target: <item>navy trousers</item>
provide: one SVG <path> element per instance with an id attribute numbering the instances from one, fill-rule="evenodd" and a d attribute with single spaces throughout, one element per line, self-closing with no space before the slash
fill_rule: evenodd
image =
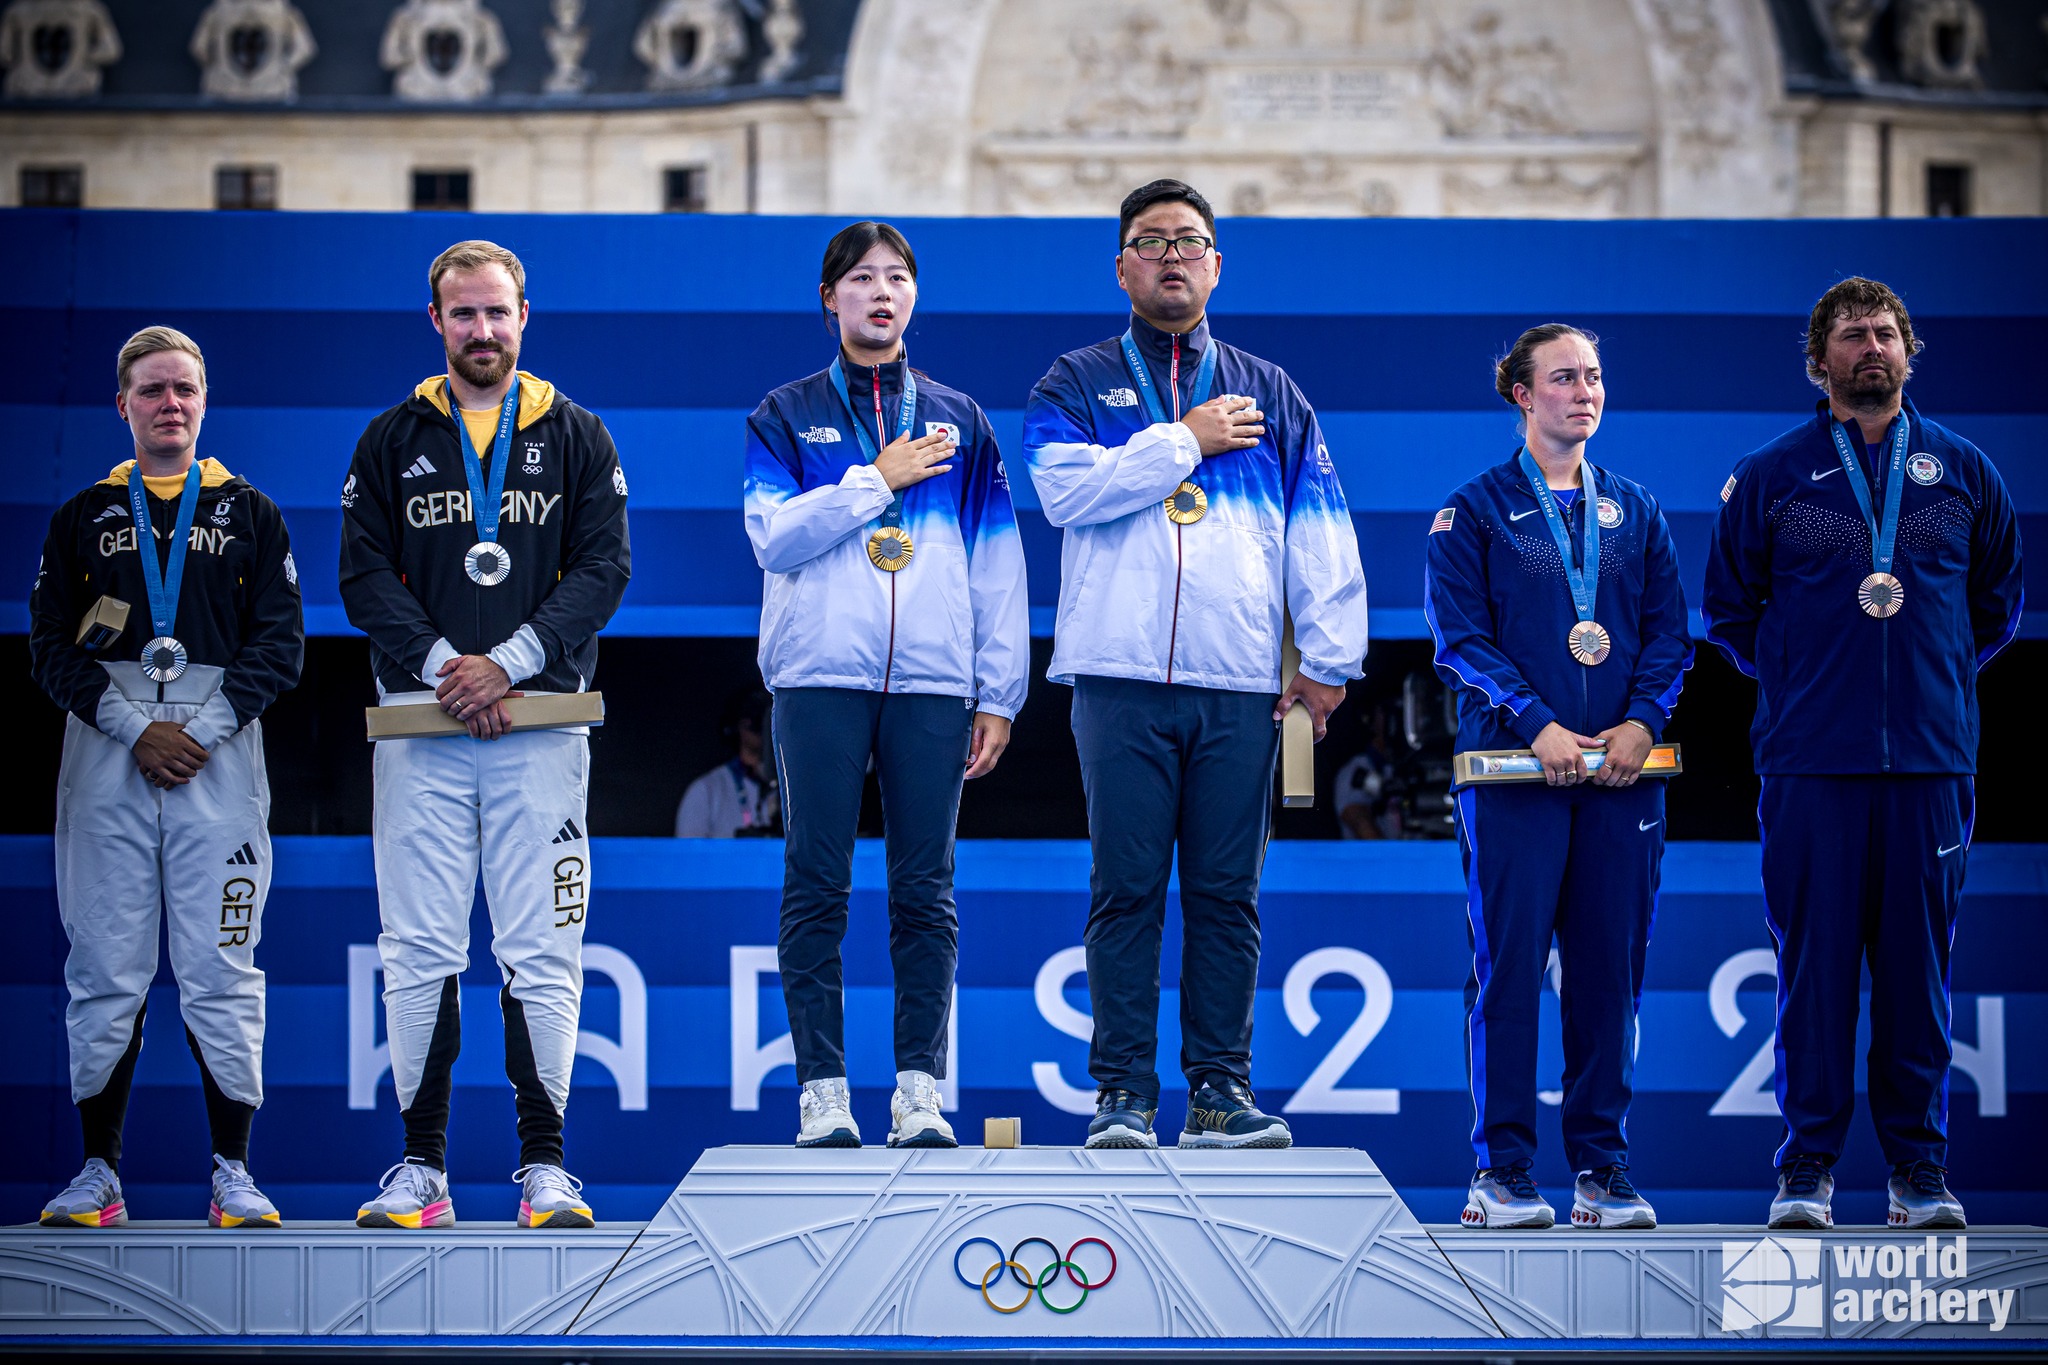
<path id="1" fill-rule="evenodd" d="M 1092 856 L 1090 913 L 1084 936 L 1093 1023 L 1089 1070 L 1099 1087 L 1123 1089 L 1156 1101 L 1160 1086 L 1156 1065 L 1161 952 L 1169 877 L 1178 844 L 1183 940 L 1180 985 L 1183 1071 L 1191 1089 L 1210 1079 L 1249 1083 L 1252 1020 L 1260 937 L 1257 890 L 1270 819 L 1278 727 L 1271 717 L 1277 696 L 1085 675 L 1076 680 L 1072 719 L 1085 787 Z"/>
<path id="2" fill-rule="evenodd" d="M 1546 966 L 1554 939 L 1558 952 L 1564 1070 L 1562 1112 L 1566 1157 L 1576 1172 L 1627 1162 L 1626 1115 L 1630 1104 L 1645 956 L 1655 914 L 1665 833 L 1663 781 L 1643 780 L 1628 788 L 1610 789 L 1584 783 L 1565 789 L 1536 784 L 1478 785 L 1457 792 L 1455 803 L 1467 889 L 1474 966 L 1466 988 L 1467 1057 L 1475 1114 L 1472 1142 L 1480 1169 L 1530 1164 L 1536 1152 L 1538 1016 Z"/>
<path id="3" fill-rule="evenodd" d="M 1841 1156 L 1852 1114 L 1861 971 L 1867 959 L 1871 983 L 1866 1092 L 1885 1161 L 1895 1165 L 1917 1160 L 1947 1165 L 1948 1076 L 1951 1059 L 1949 963 L 1974 819 L 1973 780 L 1964 775 L 1868 776 L 1764 776 L 1759 810 L 1767 919 L 1778 950 L 1777 1097 L 1788 1131 L 1777 1160 L 1809 1155 L 1831 1163 Z"/>
<path id="4" fill-rule="evenodd" d="M 889 889 L 890 952 L 895 986 L 894 1047 L 897 1069 L 947 1076 L 946 1042 L 957 958 L 958 922 L 953 892 L 955 828 L 974 715 L 972 699 L 828 688 L 786 688 L 776 692 L 772 723 L 786 836 L 785 879 L 778 943 L 778 959 L 800 1082 L 845 1076 L 842 944 L 846 931 L 855 836 L 865 776 L 871 755 L 881 784 Z"/>

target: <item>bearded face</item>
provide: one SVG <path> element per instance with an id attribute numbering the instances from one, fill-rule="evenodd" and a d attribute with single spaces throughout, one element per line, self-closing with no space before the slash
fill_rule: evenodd
<path id="1" fill-rule="evenodd" d="M 1908 375 L 1908 357 L 1903 332 L 1890 310 L 1880 310 L 1857 317 L 1839 317 L 1831 324 L 1823 360 L 1830 395 L 1850 407 L 1886 407 L 1898 396 Z"/>

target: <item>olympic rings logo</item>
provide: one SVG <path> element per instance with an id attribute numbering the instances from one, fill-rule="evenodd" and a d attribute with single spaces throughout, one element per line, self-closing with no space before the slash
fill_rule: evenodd
<path id="1" fill-rule="evenodd" d="M 1091 1236 L 1077 1240 L 1062 1257 L 1056 1245 L 1044 1237 L 1024 1238 L 1005 1255 L 1001 1246 L 988 1237 L 971 1237 L 956 1249 L 953 1265 L 956 1277 L 970 1289 L 977 1289 L 989 1307 L 1002 1314 L 1014 1314 L 1028 1306 L 1034 1295 L 1047 1310 L 1062 1315 L 1077 1311 L 1086 1301 L 1090 1291 L 1104 1288 L 1113 1278 L 1117 1269 L 1116 1251 L 1103 1239 Z M 1099 1245 L 1110 1257 L 1109 1271 L 1098 1281 L 1090 1281 L 1074 1259 L 1081 1245 Z M 976 1242 L 990 1247 L 997 1258 L 976 1282 L 961 1271 L 960 1255 Z M 1056 1282 L 1062 1269 L 1067 1279 L 1081 1291 L 1077 1300 L 1065 1306 L 1055 1304 L 1045 1291 Z M 1002 1280 L 1007 1268 L 1008 1278 L 1026 1290 L 1016 1303 L 1007 1305 L 997 1302 L 990 1289 Z M 1036 1273 L 1020 1262 L 1022 1251 L 1033 1244 L 1045 1247 L 1055 1258 Z"/>

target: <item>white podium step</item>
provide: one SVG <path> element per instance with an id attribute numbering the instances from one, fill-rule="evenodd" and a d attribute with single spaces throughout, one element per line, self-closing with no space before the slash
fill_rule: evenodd
<path id="1" fill-rule="evenodd" d="M 1093 1152 L 1064 1148 L 798 1152 L 782 1146 L 708 1150 L 650 1223 L 551 1233 L 483 1223 L 415 1233 L 302 1223 L 276 1232 L 220 1232 L 180 1223 L 103 1230 L 0 1229 L 0 1337 L 446 1338 L 580 1336 L 630 1339 L 864 1341 L 946 1338 L 1024 1343 L 1072 1338 L 1375 1341 L 1569 1338 L 1587 1342 L 1944 1338 L 1990 1342 L 2048 1338 L 2048 1232 L 2037 1228 L 1980 1229 L 1955 1237 L 1852 1228 L 1813 1237 L 1700 1226 L 1643 1232 L 1480 1232 L 1420 1225 L 1365 1153 L 1344 1148 L 1264 1152 Z"/>

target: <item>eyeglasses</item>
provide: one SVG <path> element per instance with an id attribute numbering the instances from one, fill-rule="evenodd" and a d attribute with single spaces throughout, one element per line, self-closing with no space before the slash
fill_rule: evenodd
<path id="1" fill-rule="evenodd" d="M 1208 236 L 1190 235 L 1174 239 L 1155 236 L 1138 237 L 1124 244 L 1125 249 L 1134 251 L 1140 260 L 1157 261 L 1166 259 L 1170 248 L 1182 260 L 1201 260 L 1212 248 L 1215 242 Z"/>

